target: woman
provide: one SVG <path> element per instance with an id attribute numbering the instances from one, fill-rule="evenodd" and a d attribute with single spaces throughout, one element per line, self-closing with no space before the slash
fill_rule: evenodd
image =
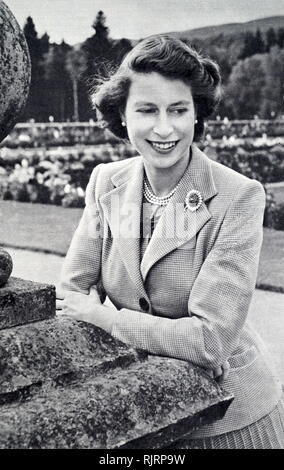
<path id="1" fill-rule="evenodd" d="M 97 166 L 94 170 L 87 189 L 84 214 L 73 239 L 64 264 L 62 275 L 63 300 L 58 300 L 58 309 L 101 327 L 119 340 L 152 353 L 186 360 L 222 376 L 224 388 L 234 393 L 235 399 L 222 420 L 200 429 L 179 444 L 184 447 L 261 448 L 284 446 L 282 387 L 273 371 L 263 344 L 247 323 L 246 318 L 255 284 L 262 238 L 262 226 L 265 197 L 261 184 L 208 159 L 194 144 L 202 135 L 205 119 L 212 113 L 220 97 L 220 75 L 216 64 L 200 55 L 182 42 L 167 36 L 153 36 L 139 43 L 126 57 L 117 72 L 94 93 L 93 98 L 96 107 L 107 126 L 118 138 L 129 139 L 140 155 L 131 159 Z M 115 307 L 100 304 L 106 294 Z"/>

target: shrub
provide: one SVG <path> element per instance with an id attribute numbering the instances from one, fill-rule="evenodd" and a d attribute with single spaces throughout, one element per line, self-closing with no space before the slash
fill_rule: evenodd
<path id="1" fill-rule="evenodd" d="M 263 225 L 266 227 L 270 228 L 274 228 L 274 220 L 276 207 L 276 203 L 273 192 L 270 191 L 265 189 L 266 195 L 266 203 L 265 208 Z"/>
<path id="2" fill-rule="evenodd" d="M 16 201 L 23 202 L 30 202 L 30 197 L 29 192 L 27 187 L 27 183 L 23 182 L 14 181 L 9 184 L 8 189 L 9 193 L 12 195 L 12 199 Z"/>
<path id="3" fill-rule="evenodd" d="M 266 190 L 266 205 L 264 215 L 264 219 L 263 226 L 270 228 L 277 230 L 284 230 L 284 203 L 276 203 L 273 192 Z"/>
<path id="4" fill-rule="evenodd" d="M 284 230 L 284 205 L 283 203 L 281 204 L 276 204 L 276 205 L 273 212 L 272 213 L 272 219 L 271 228 L 275 229 L 276 230 Z"/>
<path id="5" fill-rule="evenodd" d="M 85 200 L 84 193 L 82 189 L 83 188 L 72 188 L 64 197 L 62 200 L 62 205 L 63 207 L 76 208 L 83 208 L 85 205 Z"/>

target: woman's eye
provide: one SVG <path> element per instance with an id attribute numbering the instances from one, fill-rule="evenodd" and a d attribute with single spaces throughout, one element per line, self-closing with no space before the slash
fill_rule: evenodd
<path id="1" fill-rule="evenodd" d="M 171 112 L 175 114 L 182 114 L 186 112 L 187 112 L 187 108 L 174 108 L 176 109 L 172 109 Z"/>
<path id="2" fill-rule="evenodd" d="M 146 109 L 142 108 L 144 109 L 138 109 L 137 112 L 149 114 L 147 113 L 154 113 L 156 110 L 153 108 L 144 108 Z"/>

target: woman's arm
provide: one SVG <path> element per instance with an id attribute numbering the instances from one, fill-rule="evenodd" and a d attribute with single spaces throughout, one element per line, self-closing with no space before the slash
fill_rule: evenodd
<path id="1" fill-rule="evenodd" d="M 193 286 L 188 303 L 189 317 L 174 319 L 154 316 L 137 311 L 122 308 L 115 317 L 112 325 L 111 334 L 118 339 L 135 347 L 145 349 L 153 353 L 186 360 L 209 369 L 213 369 L 225 363 L 238 343 L 239 336 L 245 321 L 255 286 L 260 252 L 262 241 L 262 228 L 265 199 L 264 191 L 259 182 L 249 181 L 243 185 L 233 199 L 227 211 L 216 242 L 206 259 Z"/>
<path id="2" fill-rule="evenodd" d="M 67 263 L 71 272 L 64 284 L 71 287 L 65 299 L 65 311 L 71 312 L 73 301 L 70 290 L 80 292 L 82 304 L 78 308 L 80 319 L 90 322 L 104 329 L 118 339 L 135 347 L 144 349 L 156 354 L 187 360 L 208 369 L 215 369 L 226 362 L 238 341 L 239 335 L 245 321 L 255 284 L 259 256 L 262 240 L 262 226 L 265 198 L 262 186 L 253 180 L 241 187 L 233 199 L 227 211 L 215 245 L 207 257 L 193 286 L 188 303 L 189 317 L 174 319 L 154 316 L 124 308 L 118 312 L 115 308 L 107 307 L 86 298 L 92 284 L 98 282 L 100 261 L 92 268 L 95 258 L 94 253 L 100 257 L 101 240 L 97 239 L 91 253 L 89 240 L 87 254 L 84 247 L 82 255 L 87 257 L 86 262 L 79 274 L 75 273 L 80 260 L 74 261 L 80 249 L 83 238 L 79 230 L 77 241 L 79 248 L 72 253 L 71 262 Z M 84 230 L 87 224 L 83 223 Z M 74 268 L 70 268 L 75 263 Z"/>
<path id="3" fill-rule="evenodd" d="M 84 294 L 89 294 L 90 286 L 97 286 L 100 293 L 101 257 L 103 229 L 96 195 L 96 186 L 100 165 L 98 165 L 93 171 L 86 189 L 86 196 L 85 200 L 86 204 L 81 220 L 75 232 L 68 251 L 64 261 L 61 273 L 61 278 L 58 295 L 59 298 L 63 298 L 69 293 L 74 291 Z"/>

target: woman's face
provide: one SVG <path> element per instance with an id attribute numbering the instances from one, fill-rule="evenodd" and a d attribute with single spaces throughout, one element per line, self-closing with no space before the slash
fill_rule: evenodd
<path id="1" fill-rule="evenodd" d="M 193 98 L 190 87 L 180 80 L 166 78 L 155 72 L 146 74 L 134 73 L 129 91 L 125 112 L 123 118 L 126 122 L 129 139 L 136 149 L 143 157 L 146 165 L 158 169 L 173 169 L 182 166 L 186 167 L 189 157 L 189 149 L 192 143 L 194 135 L 195 113 Z"/>

